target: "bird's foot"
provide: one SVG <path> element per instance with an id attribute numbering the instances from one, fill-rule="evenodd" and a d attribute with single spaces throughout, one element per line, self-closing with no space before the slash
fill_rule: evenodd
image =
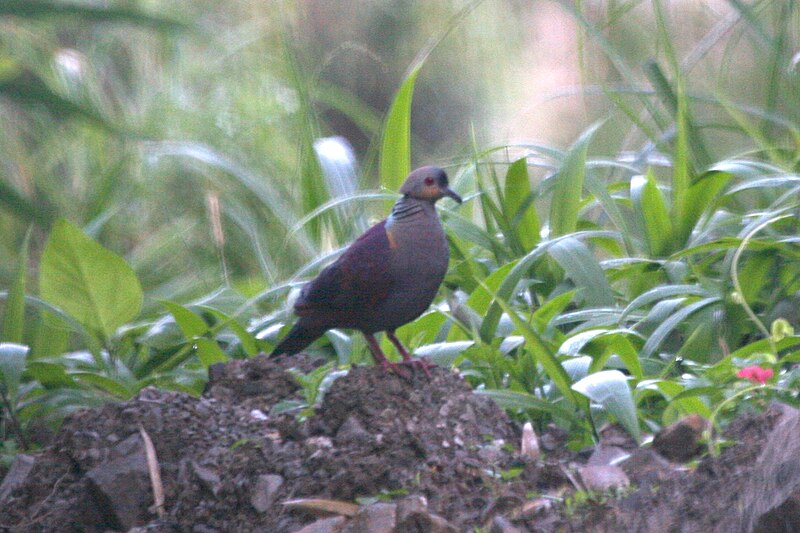
<path id="1" fill-rule="evenodd" d="M 421 368 L 425 374 L 428 378 L 432 378 L 430 370 L 431 368 L 435 368 L 437 365 L 431 362 L 426 358 L 409 358 L 404 359 L 400 364 L 410 367 L 414 370 Z"/>
<path id="2" fill-rule="evenodd" d="M 404 362 L 398 363 L 394 363 L 384 359 L 379 362 L 379 365 L 383 371 L 387 372 L 391 372 L 403 378 L 408 378 L 412 376 L 405 367 Z"/>

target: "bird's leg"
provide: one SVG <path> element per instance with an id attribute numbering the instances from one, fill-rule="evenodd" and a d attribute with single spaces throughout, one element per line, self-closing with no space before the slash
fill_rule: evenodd
<path id="1" fill-rule="evenodd" d="M 403 376 L 406 372 L 400 369 L 399 365 L 388 360 L 383 353 L 375 337 L 371 334 L 363 333 L 375 361 L 384 371 L 392 371 L 399 375 Z"/>
<path id="2" fill-rule="evenodd" d="M 403 359 L 402 364 L 408 365 L 414 368 L 421 367 L 428 378 L 432 377 L 431 376 L 429 369 L 437 366 L 424 358 L 413 359 L 410 355 L 407 350 L 396 336 L 394 331 L 386 331 L 387 336 L 397 349 Z"/>

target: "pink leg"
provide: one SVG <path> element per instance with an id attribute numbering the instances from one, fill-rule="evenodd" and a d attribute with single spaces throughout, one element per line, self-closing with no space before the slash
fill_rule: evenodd
<path id="1" fill-rule="evenodd" d="M 401 376 L 405 376 L 407 374 L 400 367 L 398 364 L 388 361 L 374 336 L 375 335 L 363 333 L 375 361 L 376 365 L 380 366 L 385 371 L 392 371 Z"/>
<path id="2" fill-rule="evenodd" d="M 421 367 L 425 373 L 430 379 L 431 375 L 429 369 L 435 367 L 436 365 L 423 358 L 413 359 L 397 337 L 393 331 L 386 331 L 387 336 L 397 349 L 403 359 L 402 364 L 408 365 L 414 368 Z"/>

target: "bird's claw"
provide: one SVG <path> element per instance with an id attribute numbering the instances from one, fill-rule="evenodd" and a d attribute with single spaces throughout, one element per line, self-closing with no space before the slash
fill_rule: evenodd
<path id="1" fill-rule="evenodd" d="M 436 365 L 426 359 L 421 358 L 415 359 L 408 358 L 398 363 L 394 363 L 387 360 L 380 362 L 380 365 L 383 370 L 387 372 L 392 372 L 403 378 L 408 378 L 412 376 L 407 369 L 410 368 L 412 372 L 413 372 L 420 368 L 428 378 L 433 378 L 430 369 L 436 367 Z"/>
<path id="2" fill-rule="evenodd" d="M 427 377 L 430 378 L 432 377 L 430 369 L 436 367 L 436 364 L 431 362 L 425 358 L 417 358 L 415 359 L 410 358 L 403 360 L 400 364 L 404 365 L 409 366 L 414 370 L 421 368 Z"/>

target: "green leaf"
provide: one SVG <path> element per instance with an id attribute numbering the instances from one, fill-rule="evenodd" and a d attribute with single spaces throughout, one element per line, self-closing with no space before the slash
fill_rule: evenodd
<path id="1" fill-rule="evenodd" d="M 197 355 L 200 361 L 206 369 L 216 363 L 228 361 L 230 359 L 219 346 L 215 340 L 204 338 L 196 339 Z"/>
<path id="2" fill-rule="evenodd" d="M 173 316 L 175 320 L 185 337 L 189 340 L 205 335 L 209 330 L 208 326 L 204 320 L 194 312 L 179 304 L 168 301 L 162 301 L 162 303 Z"/>
<path id="3" fill-rule="evenodd" d="M 450 342 L 433 343 L 419 348 L 414 351 L 415 357 L 426 357 L 441 367 L 446 368 L 450 368 L 458 357 L 467 349 L 474 345 L 475 341 L 454 341 Z"/>
<path id="4" fill-rule="evenodd" d="M 401 85 L 390 107 L 383 130 L 383 137 L 380 155 L 380 181 L 383 186 L 392 191 L 399 191 L 406 176 L 411 172 L 411 114 L 413 93 L 416 79 L 424 62 L 424 58 L 413 66 Z"/>
<path id="5" fill-rule="evenodd" d="M 78 386 L 73 377 L 68 374 L 62 364 L 39 361 L 33 361 L 28 364 L 26 371 L 26 375 L 30 378 L 38 382 L 44 387 L 50 389 L 73 388 Z"/>
<path id="6" fill-rule="evenodd" d="M 88 5 L 84 3 L 38 0 L 4 0 L 0 5 L 0 15 L 10 15 L 28 18 L 49 18 L 56 19 L 61 25 L 66 18 L 74 17 L 75 21 L 122 22 L 151 27 L 164 31 L 177 31 L 186 30 L 191 27 L 181 22 L 147 14 L 127 7 L 111 7 Z"/>
<path id="7" fill-rule="evenodd" d="M 614 302 L 612 292 L 604 273 L 597 260 L 587 246 L 579 240 L 570 237 L 566 237 L 553 243 L 548 252 L 564 270 L 566 274 L 578 288 L 582 289 L 581 294 L 584 298 L 588 306 L 595 307 L 611 306 Z"/>
<path id="8" fill-rule="evenodd" d="M 618 370 L 604 370 L 587 376 L 572 385 L 573 389 L 593 401 L 603 406 L 606 411 L 613 415 L 638 443 L 640 439 L 640 431 L 636 409 L 626 376 Z"/>
<path id="9" fill-rule="evenodd" d="M 588 146 L 594 134 L 602 123 L 598 122 L 586 129 L 568 151 L 555 179 L 551 203 L 549 221 L 551 238 L 564 235 L 575 231 L 581 206 L 582 193 L 584 181 Z"/>
<path id="10" fill-rule="evenodd" d="M 643 347 L 640 354 L 642 358 L 650 357 L 671 332 L 678 327 L 690 316 L 694 313 L 710 305 L 719 303 L 721 299 L 717 297 L 709 297 L 692 303 L 675 312 L 660 324 L 652 333 Z"/>
<path id="11" fill-rule="evenodd" d="M 512 321 L 525 339 L 526 349 L 542 366 L 545 372 L 564 396 L 572 403 L 577 403 L 571 388 L 571 379 L 551 349 L 534 328 L 524 320 L 499 296 L 495 295 L 495 300 Z"/>
<path id="12" fill-rule="evenodd" d="M 534 199 L 528 174 L 527 161 L 524 157 L 511 164 L 506 175 L 504 194 L 504 209 L 522 249 L 526 252 L 533 248 L 540 239 L 540 223 L 534 203 Z"/>
<path id="13" fill-rule="evenodd" d="M 726 172 L 711 171 L 703 174 L 688 188 L 684 204 L 684 219 L 678 219 L 680 231 L 681 246 L 685 243 L 704 213 L 708 212 L 714 205 L 713 201 L 733 176 Z"/>
<path id="14" fill-rule="evenodd" d="M 236 319 L 227 315 L 218 309 L 208 306 L 203 305 L 199 307 L 220 320 L 222 326 L 229 328 L 238 338 L 245 352 L 249 356 L 253 356 L 259 354 L 259 347 L 257 339 L 247 331 L 245 327 L 240 324 Z"/>
<path id="15" fill-rule="evenodd" d="M 637 216 L 645 231 L 646 243 L 650 257 L 660 257 L 669 252 L 673 230 L 672 224 L 664 197 L 659 189 L 652 169 L 648 169 L 646 176 L 636 176 L 631 179 L 630 187 L 631 197 Z"/>
<path id="16" fill-rule="evenodd" d="M 8 398 L 13 406 L 16 402 L 19 386 L 26 364 L 29 347 L 15 343 L 0 343 L 0 382 L 2 385 L 2 391 Z"/>
<path id="17" fill-rule="evenodd" d="M 98 389 L 120 399 L 129 399 L 133 396 L 133 392 L 121 381 L 93 372 L 73 372 L 69 374 L 79 381 L 89 384 Z"/>
<path id="18" fill-rule="evenodd" d="M 63 219 L 56 222 L 43 252 L 40 268 L 40 293 L 43 299 L 64 310 L 88 329 L 106 339 L 112 336 L 116 328 L 136 317 L 141 309 L 143 296 L 139 281 L 130 266 L 118 255 L 104 248 L 84 234 L 81 230 Z"/>
<path id="19" fill-rule="evenodd" d="M 31 233 L 30 227 L 24 238 L 18 257 L 15 275 L 6 299 L 3 317 L 2 328 L 0 328 L 0 341 L 16 343 L 22 343 L 25 321 L 25 297 L 27 274 L 29 245 Z"/>
<path id="20" fill-rule="evenodd" d="M 576 423 L 578 419 L 574 411 L 561 407 L 551 401 L 542 399 L 528 393 L 508 390 L 486 389 L 480 389 L 473 392 L 477 395 L 490 398 L 496 402 L 500 407 L 510 410 L 529 410 L 546 412 L 550 414 Z"/>

